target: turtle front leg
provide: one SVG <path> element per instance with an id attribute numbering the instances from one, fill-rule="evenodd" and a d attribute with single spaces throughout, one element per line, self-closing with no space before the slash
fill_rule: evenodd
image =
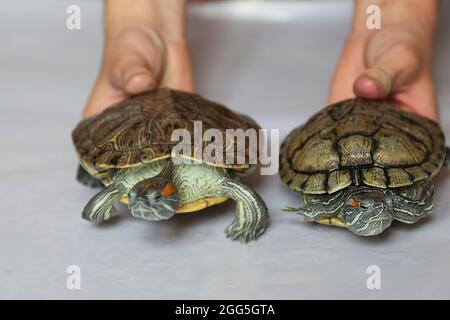
<path id="1" fill-rule="evenodd" d="M 108 220 L 115 213 L 114 204 L 116 202 L 123 196 L 126 195 L 126 190 L 122 185 L 118 184 L 111 184 L 103 190 L 95 195 L 87 204 L 84 209 L 82 213 L 82 217 L 87 220 L 92 221 L 101 221 Z"/>
<path id="2" fill-rule="evenodd" d="M 244 243 L 254 240 L 264 232 L 269 219 L 267 208 L 264 202 L 258 194 L 249 187 L 235 180 L 230 179 L 226 179 L 217 187 L 217 191 L 220 195 L 228 197 L 236 201 L 236 213 L 234 221 L 225 229 L 225 235 L 233 240 L 239 240 Z"/>

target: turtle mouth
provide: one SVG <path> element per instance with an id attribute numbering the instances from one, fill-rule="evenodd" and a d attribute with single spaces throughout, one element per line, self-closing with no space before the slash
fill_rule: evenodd
<path id="1" fill-rule="evenodd" d="M 366 219 L 363 219 L 363 222 L 366 224 L 381 222 L 386 221 L 390 221 L 392 220 L 392 216 L 390 214 L 386 213 L 383 213 Z"/>
<path id="2" fill-rule="evenodd" d="M 365 236 L 372 236 L 380 234 L 389 227 L 390 227 L 392 220 L 392 218 L 388 217 L 378 217 L 380 218 L 375 218 L 370 220 L 370 222 L 368 222 L 364 223 L 362 227 L 353 230 L 349 229 L 353 232 L 358 235 Z"/>
<path id="3" fill-rule="evenodd" d="M 367 223 L 379 222 L 386 221 L 390 221 L 391 219 L 391 217 L 380 217 L 378 218 L 374 218 L 366 222 Z"/>

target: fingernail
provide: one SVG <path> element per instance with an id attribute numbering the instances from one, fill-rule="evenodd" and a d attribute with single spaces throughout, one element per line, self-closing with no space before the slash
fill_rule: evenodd
<path id="1" fill-rule="evenodd" d="M 125 89 L 129 94 L 135 94 L 140 93 L 153 88 L 155 85 L 154 81 L 150 75 L 146 73 L 137 73 L 139 74 L 135 74 L 128 78 L 126 82 Z"/>
<path id="2" fill-rule="evenodd" d="M 379 94 L 383 97 L 387 96 L 391 91 L 392 85 L 392 81 L 390 76 L 383 68 L 377 67 L 373 67 L 375 68 L 370 68 L 364 71 L 363 75 L 361 76 L 368 78 L 368 81 L 373 81 L 374 85 L 376 85 L 379 89 L 380 90 Z"/>
<path id="3" fill-rule="evenodd" d="M 354 83 L 353 90 L 356 96 L 365 98 L 374 99 L 383 97 L 383 90 L 381 83 L 377 80 L 369 77 L 365 75 L 361 75 L 356 79 Z"/>

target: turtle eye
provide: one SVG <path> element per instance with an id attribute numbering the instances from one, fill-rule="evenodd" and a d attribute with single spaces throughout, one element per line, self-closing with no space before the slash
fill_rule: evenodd
<path id="1" fill-rule="evenodd" d="M 364 204 L 361 204 L 360 207 L 362 210 L 368 210 L 368 206 Z"/>
<path id="2" fill-rule="evenodd" d="M 352 207 L 356 207 L 360 205 L 360 202 L 357 201 L 352 198 L 351 197 L 348 201 L 348 205 L 350 205 Z"/>
<path id="3" fill-rule="evenodd" d="M 157 192 L 154 196 L 154 200 L 160 200 L 162 196 L 160 192 Z"/>

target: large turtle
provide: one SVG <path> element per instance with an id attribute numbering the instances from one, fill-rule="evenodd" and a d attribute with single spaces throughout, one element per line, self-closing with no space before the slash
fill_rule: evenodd
<path id="1" fill-rule="evenodd" d="M 394 219 L 411 225 L 432 212 L 432 200 L 433 190 L 432 179 L 442 168 L 450 164 L 450 150 L 445 147 L 443 132 L 437 123 L 412 113 L 401 111 L 386 101 L 355 98 L 336 103 L 315 114 L 306 124 L 293 130 L 282 143 L 280 158 L 280 175 L 283 182 L 291 189 L 300 193 L 301 203 L 300 208 L 290 208 L 303 216 L 305 220 L 345 227 L 357 235 L 368 236 L 379 234 L 389 227 Z"/>
<path id="2" fill-rule="evenodd" d="M 175 129 L 185 129 L 191 138 L 195 135 L 195 121 L 201 121 L 203 130 L 216 129 L 225 136 L 226 129 L 259 129 L 258 125 L 246 116 L 238 115 L 222 105 L 204 99 L 198 95 L 162 88 L 133 97 L 107 109 L 99 115 L 81 121 L 72 133 L 73 142 L 81 165 L 78 174 L 78 180 L 88 185 L 98 185 L 97 179 L 106 187 L 91 199 L 83 210 L 82 217 L 91 221 L 101 221 L 109 219 L 114 211 L 114 203 L 120 201 L 127 203 L 131 214 L 135 217 L 153 221 L 167 219 L 178 213 L 197 211 L 206 207 L 232 199 L 237 203 L 235 220 L 225 231 L 228 237 L 246 242 L 257 238 L 265 229 L 268 219 L 268 215 L 266 205 L 256 192 L 239 181 L 239 177 L 248 174 L 255 165 L 249 162 L 249 144 L 245 145 L 246 158 L 239 164 L 216 161 L 219 157 L 203 159 L 202 154 L 189 147 L 190 152 L 178 154 L 177 160 L 186 159 L 175 163 L 172 150 L 180 143 L 171 137 Z M 223 152 L 231 149 L 237 155 L 237 140 L 223 139 Z M 207 145 L 206 141 L 201 140 L 200 144 Z"/>

